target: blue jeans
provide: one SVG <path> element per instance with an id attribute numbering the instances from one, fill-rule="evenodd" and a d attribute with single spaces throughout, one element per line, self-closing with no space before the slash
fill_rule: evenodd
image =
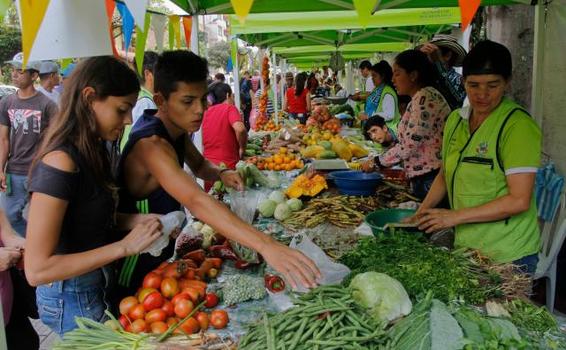
<path id="1" fill-rule="evenodd" d="M 413 195 L 417 197 L 422 200 L 425 198 L 429 191 L 435 178 L 439 171 L 439 169 L 436 169 L 422 175 L 416 176 L 410 179 L 411 188 Z"/>
<path id="2" fill-rule="evenodd" d="M 28 180 L 26 175 L 7 174 L 7 181 L 10 181 L 9 187 L 10 191 L 8 191 L 1 197 L 3 198 L 2 203 L 4 209 L 7 217 L 10 223 L 14 229 L 20 236 L 25 237 L 27 221 L 24 217 L 24 210 L 29 203 Z"/>
<path id="3" fill-rule="evenodd" d="M 102 268 L 81 276 L 62 281 L 55 282 L 45 285 L 38 286 L 36 290 L 36 296 L 39 316 L 42 322 L 46 325 L 54 332 L 61 336 L 65 333 L 77 328 L 75 317 L 85 317 L 100 322 L 106 319 L 105 311 L 108 306 L 105 299 L 105 278 Z"/>
<path id="4" fill-rule="evenodd" d="M 517 265 L 519 269 L 519 271 L 526 274 L 533 275 L 535 274 L 538 262 L 539 261 L 538 254 L 531 254 L 533 255 L 525 256 L 523 257 L 514 261 L 513 264 Z"/>

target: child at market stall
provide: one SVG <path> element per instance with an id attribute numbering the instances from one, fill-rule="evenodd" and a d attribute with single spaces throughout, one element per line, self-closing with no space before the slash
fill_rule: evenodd
<path id="1" fill-rule="evenodd" d="M 144 207 L 153 213 L 165 213 L 186 207 L 195 216 L 226 237 L 258 251 L 273 268 L 282 274 L 294 288 L 299 284 L 313 287 L 320 272 L 312 261 L 299 252 L 281 244 L 241 220 L 224 205 L 205 193 L 183 169 L 183 164 L 187 164 L 196 176 L 206 181 L 222 180 L 226 186 L 243 191 L 243 181 L 235 171 L 223 170 L 204 159 L 186 134 L 200 130 L 208 94 L 206 82 L 208 71 L 206 60 L 188 51 L 171 51 L 161 54 L 155 68 L 155 101 L 159 110 L 146 112 L 134 127 L 121 158 L 119 166 L 120 206 L 128 212 L 137 212 L 136 202 L 145 201 Z M 139 285 L 144 275 L 171 256 L 173 241 L 157 260 L 139 260 L 130 287 Z"/>
<path id="2" fill-rule="evenodd" d="M 105 317 L 107 285 L 109 281 L 107 264 L 124 257 L 140 253 L 160 236 L 160 223 L 156 217 L 116 214 L 116 189 L 111 170 L 113 151 L 108 151 L 104 142 L 111 142 L 115 150 L 125 125 L 132 122 L 132 110 L 140 88 L 136 75 L 127 65 L 113 57 L 95 57 L 81 62 L 66 83 L 61 102 L 62 109 L 49 127 L 31 167 L 29 188 L 31 197 L 26 239 L 25 269 L 26 277 L 31 285 L 38 286 L 36 292 L 39 316 L 43 323 L 60 336 L 76 327 L 75 316 L 82 316 L 101 322 Z M 126 235 L 117 235 L 117 230 L 132 230 Z"/>
<path id="3" fill-rule="evenodd" d="M 370 140 L 381 145 L 385 151 L 394 146 L 398 141 L 395 131 L 388 127 L 384 118 L 378 115 L 369 118 L 364 125 L 363 131 L 366 140 Z M 376 161 L 372 158 L 362 163 L 362 170 L 365 172 L 372 172 L 376 170 Z"/>

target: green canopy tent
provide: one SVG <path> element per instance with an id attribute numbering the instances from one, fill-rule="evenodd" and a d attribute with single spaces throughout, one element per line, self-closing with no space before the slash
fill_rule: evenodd
<path id="1" fill-rule="evenodd" d="M 254 0 L 250 13 L 274 13 L 293 12 L 297 13 L 315 11 L 335 11 L 354 10 L 353 0 Z M 208 14 L 233 14 L 234 12 L 231 4 L 229 0 L 171 0 L 188 13 L 201 15 Z M 458 7 L 458 0 L 375 0 L 374 11 L 390 9 L 401 9 L 443 7 Z M 530 0 L 481 0 L 481 6 L 520 4 L 524 4 L 529 5 L 537 2 Z"/>

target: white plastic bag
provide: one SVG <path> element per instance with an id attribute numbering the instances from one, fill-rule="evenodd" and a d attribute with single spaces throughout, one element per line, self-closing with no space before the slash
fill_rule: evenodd
<path id="1" fill-rule="evenodd" d="M 314 261 L 321 273 L 322 277 L 318 284 L 322 285 L 326 285 L 339 284 L 350 273 L 350 269 L 346 266 L 342 264 L 334 262 L 309 238 L 304 233 L 299 233 L 294 236 L 289 246 L 290 247 L 298 250 Z M 299 292 L 307 292 L 308 290 L 301 286 L 297 288 Z"/>
<path id="2" fill-rule="evenodd" d="M 177 211 L 166 214 L 159 219 L 162 225 L 162 233 L 161 237 L 154 241 L 143 253 L 149 253 L 153 256 L 157 257 L 161 255 L 162 250 L 168 245 L 171 234 L 180 229 L 186 217 L 184 211 Z"/>

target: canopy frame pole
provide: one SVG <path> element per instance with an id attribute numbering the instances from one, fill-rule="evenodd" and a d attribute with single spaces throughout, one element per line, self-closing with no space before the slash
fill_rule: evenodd
<path id="1" fill-rule="evenodd" d="M 271 83 L 274 96 L 274 101 L 272 101 L 274 108 L 275 115 L 274 117 L 275 123 L 277 126 L 279 122 L 278 113 L 279 109 L 278 107 L 277 94 L 278 96 L 277 87 L 277 83 L 276 79 L 277 75 L 276 54 L 272 50 L 272 65 L 271 65 L 273 69 L 272 78 L 272 83 Z"/>
<path id="2" fill-rule="evenodd" d="M 535 8 L 534 40 L 534 51 L 532 77 L 531 108 L 531 113 L 542 129 L 543 122 L 543 80 L 544 55 L 546 15 L 546 6 L 540 1 Z"/>
<path id="3" fill-rule="evenodd" d="M 197 10 L 193 2 L 195 0 L 187 0 L 188 4 L 190 8 L 190 13 L 193 15 L 197 14 Z"/>
<path id="4" fill-rule="evenodd" d="M 278 37 L 271 38 L 257 42 L 254 43 L 254 45 L 259 46 L 270 44 L 270 46 L 275 46 L 271 43 L 279 42 L 278 41 L 282 40 L 293 39 L 295 38 L 295 34 L 293 33 L 287 33 L 289 34 L 282 35 Z"/>
<path id="5" fill-rule="evenodd" d="M 376 28 L 378 29 L 371 30 L 367 32 L 354 37 L 352 37 L 348 40 L 345 41 L 344 44 L 349 44 L 354 43 L 361 40 L 377 35 L 378 35 L 386 30 L 382 28 Z"/>
<path id="6" fill-rule="evenodd" d="M 286 59 L 282 58 L 280 58 L 281 72 L 280 70 L 281 77 L 280 90 L 281 102 L 281 106 L 283 112 L 283 107 L 285 100 L 285 88 L 286 80 L 287 68 L 287 64 Z"/>
<path id="7" fill-rule="evenodd" d="M 234 89 L 234 99 L 235 105 L 241 112 L 241 98 L 240 89 L 239 68 L 238 47 L 237 36 L 234 36 L 231 41 L 231 51 L 233 59 L 232 65 L 233 67 Z"/>
<path id="8" fill-rule="evenodd" d="M 333 5 L 348 10 L 353 10 L 355 9 L 353 5 L 350 3 L 344 1 L 338 0 L 318 0 L 321 2 Z"/>
<path id="9" fill-rule="evenodd" d="M 199 21 L 199 17 L 198 15 L 194 15 L 192 16 L 191 27 L 191 36 L 190 41 L 191 39 L 190 49 L 192 52 L 198 55 L 200 54 L 199 51 L 198 37 Z"/>
<path id="10" fill-rule="evenodd" d="M 224 3 L 226 4 L 222 4 L 215 6 L 213 6 L 209 8 L 204 9 L 204 14 L 215 14 L 218 12 L 219 12 L 223 11 L 232 7 L 231 3 Z"/>
<path id="11" fill-rule="evenodd" d="M 301 36 L 307 40 L 320 43 L 324 45 L 330 45 L 334 46 L 335 42 L 331 40 L 319 38 L 311 34 L 301 33 L 296 35 Z"/>

